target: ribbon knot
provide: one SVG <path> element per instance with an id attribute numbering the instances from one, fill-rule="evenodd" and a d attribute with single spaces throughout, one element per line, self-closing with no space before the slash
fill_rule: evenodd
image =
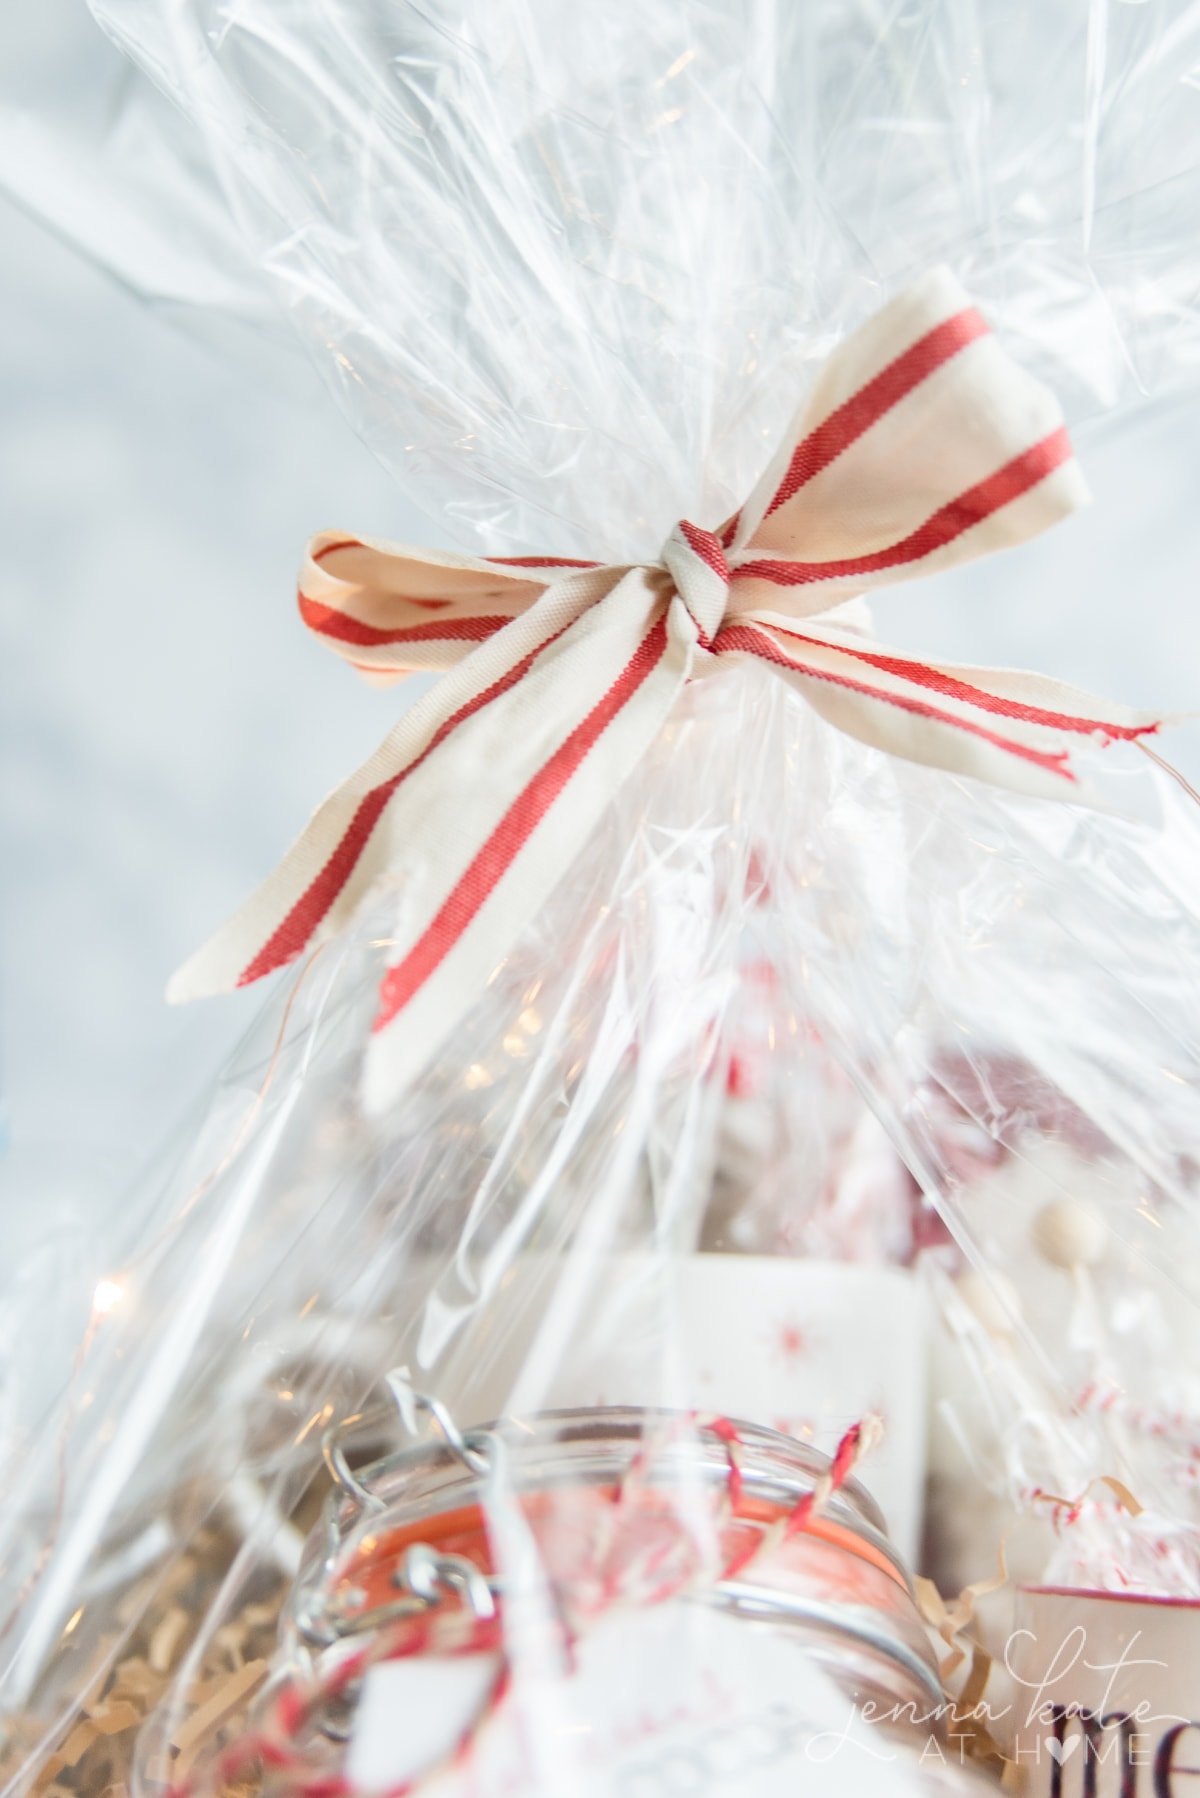
<path id="1" fill-rule="evenodd" d="M 650 746 L 700 659 L 754 659 L 773 669 L 832 725 L 894 755 L 1038 795 L 1084 796 L 1070 754 L 1079 739 L 1136 739 L 1159 723 L 1033 674 L 956 667 L 909 658 L 873 642 L 846 610 L 847 600 L 1030 538 L 1087 498 L 1054 397 L 1006 357 L 951 275 L 937 270 L 871 319 L 828 358 L 787 438 L 745 505 L 718 534 L 681 520 L 665 541 L 658 565 L 613 567 L 559 556 L 472 558 L 331 533 L 312 540 L 300 577 L 304 623 L 370 679 L 389 683 L 414 670 L 437 670 L 444 678 L 406 712 L 372 758 L 324 802 L 288 855 L 239 914 L 178 972 L 169 995 L 178 999 L 251 981 L 280 967 L 343 926 L 385 877 L 399 886 L 395 954 L 384 978 L 366 1066 L 365 1101 L 375 1108 L 391 1100 L 433 1054 L 579 851 L 613 793 Z"/>
<path id="2" fill-rule="evenodd" d="M 725 619 L 730 591 L 730 572 L 720 537 L 685 520 L 680 520 L 666 540 L 660 555 L 660 564 L 667 571 L 678 594 L 697 628 L 700 648 L 711 649 Z"/>

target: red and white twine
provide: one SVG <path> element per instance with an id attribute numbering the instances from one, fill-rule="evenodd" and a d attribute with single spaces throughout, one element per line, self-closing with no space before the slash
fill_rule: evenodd
<path id="1" fill-rule="evenodd" d="M 505 1651 L 504 1607 L 485 1619 L 456 1608 L 441 1609 L 379 1629 L 356 1653 L 339 1657 L 311 1678 L 281 1684 L 261 1718 L 170 1790 L 167 1798 L 198 1798 L 199 1793 L 224 1791 L 263 1771 L 281 1777 L 291 1798 L 357 1798 L 358 1789 L 344 1772 L 315 1771 L 305 1742 L 326 1706 L 349 1693 L 377 1663 L 427 1654 L 458 1655 L 499 1652 L 501 1661 L 483 1706 L 437 1764 L 389 1789 L 376 1798 L 413 1798 L 469 1759 L 482 1728 L 494 1717 L 511 1690 L 515 1670 Z M 862 1457 L 876 1444 L 882 1427 L 878 1418 L 868 1417 L 846 1430 L 822 1476 L 780 1517 L 702 1574 L 694 1545 L 680 1524 L 680 1553 L 672 1569 L 660 1565 L 650 1580 L 644 1558 L 613 1556 L 614 1534 L 601 1530 L 595 1538 L 592 1573 L 558 1594 L 555 1614 L 569 1665 L 579 1636 L 615 1608 L 657 1605 L 745 1575 L 755 1564 L 801 1533 L 849 1480 Z M 722 1501 L 714 1520 L 719 1529 L 738 1513 L 744 1491 L 738 1430 L 728 1418 L 709 1415 L 680 1418 L 678 1426 L 717 1436 L 725 1451 L 726 1471 Z M 655 1458 L 667 1441 L 661 1436 L 643 1443 L 609 1493 L 604 1516 L 616 1517 L 648 1487 Z"/>

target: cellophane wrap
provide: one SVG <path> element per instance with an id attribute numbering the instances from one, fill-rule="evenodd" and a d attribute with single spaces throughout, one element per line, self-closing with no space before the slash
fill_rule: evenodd
<path id="1" fill-rule="evenodd" d="M 879 1491 L 919 1488 L 924 1459 L 923 1359 L 889 1336 L 864 1269 L 906 1283 L 941 1367 L 923 1567 L 979 1579 L 1017 1516 L 1048 1526 L 1025 1558 L 1051 1578 L 1196 1597 L 1200 1199 L 1200 926 L 1194 896 L 1200 825 L 1194 800 L 1132 748 L 1093 754 L 1107 809 L 1020 799 L 843 737 L 765 670 L 738 664 L 694 682 L 563 881 L 498 965 L 431 1066 L 383 1112 L 364 1109 L 360 1077 L 404 861 L 353 925 L 286 975 L 175 1154 L 133 1205 L 130 1253 L 103 1278 L 27 1275 L 10 1293 L 0 1625 L 12 1778 L 87 1784 L 97 1735 L 136 1780 L 214 1779 L 194 1717 L 224 1653 L 279 1663 L 273 1625 L 323 1473 L 322 1438 L 392 1386 L 438 1399 L 460 1427 L 603 1402 L 672 1411 L 685 1438 L 725 1411 L 733 1362 L 741 1416 L 833 1446 L 862 1408 L 884 1411 Z M 242 246 L 361 433 L 430 516 L 431 540 L 477 553 L 530 550 L 624 561 L 652 555 L 681 515 L 719 523 L 748 491 L 828 349 L 913 275 L 949 258 L 1018 361 L 1051 383 L 1076 422 L 1189 380 L 1200 353 L 1195 235 L 1200 20 L 1159 4 L 1027 9 L 998 4 L 659 6 L 381 6 L 369 0 L 91 0 L 97 17 L 180 108 L 159 146 L 226 205 Z M 696 1280 L 762 1277 L 761 1297 L 696 1317 Z M 436 1431 L 426 1413 L 399 1403 L 382 1447 Z M 490 1488 L 502 1561 L 511 1490 Z M 837 1295 L 816 1322 L 813 1268 Z M 794 1372 L 794 1405 L 778 1400 L 780 1361 Z"/>

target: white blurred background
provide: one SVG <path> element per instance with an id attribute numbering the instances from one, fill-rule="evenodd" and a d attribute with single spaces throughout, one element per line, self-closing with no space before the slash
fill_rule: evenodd
<path id="1" fill-rule="evenodd" d="M 167 307 L 146 307 L 14 204 L 0 199 L 0 654 L 4 742 L 0 786 L 0 1266 L 64 1223 L 100 1247 L 129 1182 L 185 1109 L 261 1000 L 253 992 L 177 1013 L 161 1001 L 169 972 L 267 871 L 314 804 L 385 733 L 403 698 L 366 689 L 303 633 L 293 609 L 293 573 L 305 536 L 325 526 L 427 540 L 430 530 L 350 434 L 315 379 L 241 343 L 234 359 L 187 334 Z M 886 639 L 948 657 L 1034 666 L 1134 702 L 1187 711 L 1200 705 L 1200 406 L 1185 397 L 1076 437 L 1098 503 L 1086 515 L 1009 558 L 892 595 L 878 611 Z M 77 0 L 41 0 L 0 23 L 0 68 L 10 107 L 27 82 L 31 117 L 49 92 L 68 112 L 113 81 L 116 57 Z M 0 137 L 0 186 L 27 192 L 35 139 Z M 1200 733 L 1183 729 L 1165 747 L 1179 766 L 1200 779 Z"/>

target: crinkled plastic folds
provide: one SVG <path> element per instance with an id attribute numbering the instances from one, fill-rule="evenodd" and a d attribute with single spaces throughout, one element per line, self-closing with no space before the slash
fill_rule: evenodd
<path id="1" fill-rule="evenodd" d="M 1096 1514 L 1052 1549 L 1052 1568 L 1103 1586 L 1116 1558 L 1135 1586 L 1200 1593 L 1191 1461 L 1200 1427 L 1190 1367 L 1200 1335 L 1200 1029 L 1195 802 L 1134 750 L 1105 752 L 1109 813 L 1026 801 L 887 758 L 836 733 L 762 671 L 739 667 L 696 683 L 578 863 L 494 974 L 438 1063 L 381 1119 L 363 1115 L 357 1083 L 395 895 L 285 979 L 172 1159 L 139 1198 L 137 1246 L 123 1267 L 54 1296 L 80 1319 L 68 1367 L 34 1269 L 11 1295 L 22 1372 L 8 1405 L 0 1630 L 15 1782 L 33 1775 L 216 1525 L 242 1545 L 142 1736 L 138 1778 L 152 1778 L 188 1709 L 197 1669 L 272 1571 L 295 1572 L 289 1517 L 320 1470 L 323 1431 L 360 1408 L 393 1368 L 467 1424 L 600 1394 L 617 1357 L 621 1401 L 693 1411 L 698 1403 L 687 1284 L 704 1258 L 926 1267 L 960 1389 L 946 1403 L 966 1472 L 948 1502 L 970 1509 L 970 1481 L 1013 1508 Z M 133 81 L 122 102 L 157 159 L 144 224 L 176 245 L 173 298 L 245 315 L 264 291 L 307 347 L 353 425 L 431 517 L 431 542 L 619 560 L 654 554 L 675 518 L 723 519 L 751 487 L 823 355 L 853 325 L 934 261 L 949 260 L 1017 358 L 1052 384 L 1076 424 L 1188 383 L 1200 361 L 1200 9 L 1189 5 L 1021 6 L 998 0 L 729 5 L 385 4 L 379 0 L 91 0 L 95 16 L 177 107 Z M 830 1379 L 857 1341 L 883 1365 L 894 1350 L 850 1295 L 824 1344 L 781 1317 L 738 1314 L 747 1339 L 774 1325 Z M 237 230 L 206 228 L 203 282 L 191 232 L 219 201 Z M 1086 1494 L 1100 1475 L 1118 1477 L 1144 1513 Z M 934 1534 L 956 1543 L 965 1518 L 933 1515 Z M 1036 1230 L 1053 1204 L 1063 1241 Z"/>

